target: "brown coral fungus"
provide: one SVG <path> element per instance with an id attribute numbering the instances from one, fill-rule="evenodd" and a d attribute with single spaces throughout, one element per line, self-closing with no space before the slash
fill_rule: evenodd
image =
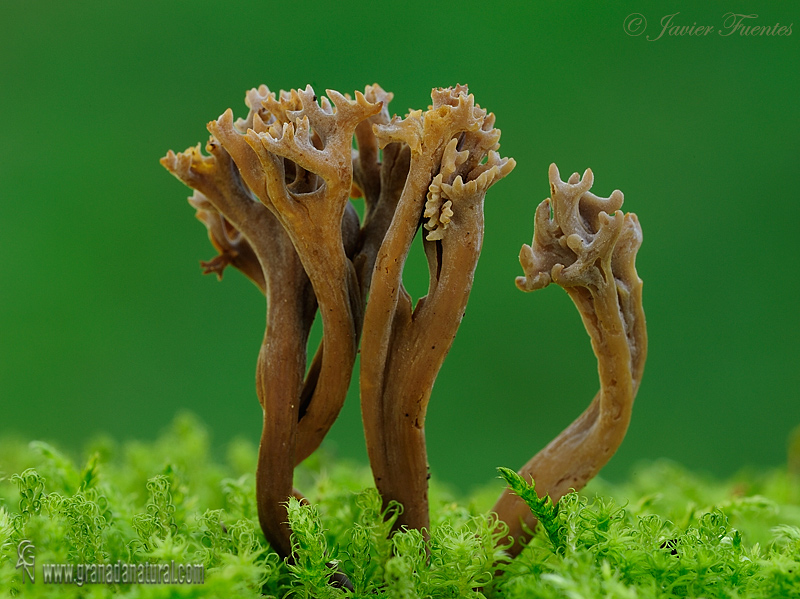
<path id="1" fill-rule="evenodd" d="M 488 188 L 511 172 L 515 160 L 500 157 L 495 117 L 479 107 L 465 85 L 433 90 L 430 107 L 389 118 L 388 105 L 393 96 L 374 84 L 352 98 L 330 90 L 320 99 L 310 87 L 274 95 L 264 85 L 247 93 L 248 117 L 234 121 L 231 109 L 207 125 L 211 135 L 204 155 L 199 146 L 165 156 L 161 164 L 195 191 L 190 200 L 219 255 L 201 266 L 220 277 L 229 264 L 240 270 L 266 295 L 266 331 L 257 364 L 257 391 L 264 418 L 256 477 L 258 515 L 266 538 L 282 557 L 292 560 L 292 538 L 286 509 L 289 496 L 303 497 L 293 486 L 294 467 L 316 450 L 337 417 L 345 399 L 359 347 L 361 405 L 367 449 L 376 485 L 386 506 L 397 501 L 404 507 L 394 526 L 428 530 L 428 471 L 424 427 L 432 387 L 463 318 L 484 236 L 484 198 Z M 564 288 L 579 310 L 598 361 L 601 388 L 587 410 L 518 472 L 536 483 L 536 490 L 556 501 L 571 489 L 580 489 L 613 455 L 626 433 L 644 365 L 647 343 L 640 282 L 634 264 L 642 233 L 636 215 L 621 213 L 622 192 L 603 199 L 591 193 L 592 171 L 562 181 L 555 165 L 550 166 L 551 196 L 536 209 L 533 244 L 523 246 L 520 256 L 525 275 L 517 279 L 518 288 L 529 292 L 554 282 Z M 498 527 L 512 536 L 511 554 L 518 554 L 537 522 L 519 497 L 506 490 L 495 505 Z M 403 285 L 404 266 L 416 235 L 421 235 L 429 272 L 428 293 L 415 304 Z M 322 319 L 323 338 L 309 366 L 306 347 L 317 311 Z M 352 206 L 351 198 L 364 198 L 363 220 Z M 334 573 L 333 582 L 348 585 L 345 575 Z"/>
<path id="2" fill-rule="evenodd" d="M 286 501 L 293 493 L 293 468 L 316 449 L 338 415 L 346 395 L 363 329 L 361 381 L 365 434 L 376 483 L 386 502 L 399 501 L 406 508 L 400 524 L 427 527 L 427 468 L 423 428 L 430 391 L 463 315 L 483 237 L 483 199 L 488 187 L 514 169 L 514 161 L 497 155 L 500 131 L 494 128 L 494 117 L 476 105 L 466 86 L 433 90 L 430 109 L 389 119 L 388 105 L 393 96 L 374 84 L 351 98 L 330 90 L 320 100 L 311 88 L 273 94 L 264 85 L 247 93 L 248 117 L 234 121 L 231 109 L 209 124 L 208 156 L 197 147 L 162 158 L 162 164 L 196 192 L 190 199 L 219 256 L 203 264 L 204 272 L 220 275 L 228 264 L 238 268 L 263 291 L 267 300 L 267 327 L 257 366 L 257 392 L 265 416 L 256 477 L 259 518 L 264 534 L 278 554 L 291 558 L 291 531 L 287 523 Z M 403 268 L 412 240 L 422 229 L 430 273 L 429 293 L 413 308 L 402 283 Z M 306 373 L 306 343 L 317 310 L 323 325 L 323 340 Z M 363 223 L 351 204 L 350 197 L 364 197 Z"/>
<path id="3" fill-rule="evenodd" d="M 587 169 L 582 178 L 576 172 L 565 182 L 561 180 L 557 167 L 552 164 L 549 173 L 551 196 L 540 204 L 536 212 L 532 246 L 524 245 L 519 256 L 525 275 L 517 278 L 517 286 L 526 292 L 541 289 L 553 282 L 563 287 L 578 308 L 598 361 L 600 389 L 588 408 L 574 422 L 522 467 L 519 474 L 528 480 L 534 479 L 538 495 L 548 494 L 554 502 L 571 489 L 579 490 L 604 466 L 620 445 L 628 428 L 633 402 L 641 380 L 647 351 L 647 339 L 641 293 L 642 285 L 635 268 L 635 256 L 641 244 L 641 230 L 636 214 L 622 214 L 623 194 L 617 190 L 608 198 L 600 198 L 589 191 L 593 183 L 593 172 Z M 506 523 L 515 542 L 511 549 L 513 555 L 521 550 L 536 522 L 525 503 L 507 489 L 494 506 L 494 512 Z"/>

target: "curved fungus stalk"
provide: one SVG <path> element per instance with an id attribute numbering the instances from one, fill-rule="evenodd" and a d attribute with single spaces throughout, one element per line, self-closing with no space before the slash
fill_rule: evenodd
<path id="1" fill-rule="evenodd" d="M 620 445 L 628 428 L 633 403 L 642 377 L 647 349 L 645 318 L 642 306 L 642 285 L 635 268 L 635 257 L 642 240 L 641 228 L 635 214 L 620 212 L 624 195 L 616 189 L 609 198 L 600 198 L 589 191 L 593 183 L 593 173 L 588 169 L 581 178 L 576 172 L 564 183 L 557 168 L 553 163 L 549 171 L 551 196 L 540 204 L 536 211 L 532 246 L 524 245 L 519 257 L 525 275 L 517 278 L 517 285 L 523 292 L 541 289 L 553 282 L 563 287 L 578 308 L 598 361 L 600 389 L 588 408 L 569 426 L 518 471 L 528 481 L 534 479 L 539 496 L 546 494 L 555 502 L 571 489 L 579 490 L 605 465 Z M 529 538 L 537 522 L 523 501 L 507 489 L 498 500 L 493 510 L 508 527 L 514 543 L 509 552 L 516 556 Z"/>

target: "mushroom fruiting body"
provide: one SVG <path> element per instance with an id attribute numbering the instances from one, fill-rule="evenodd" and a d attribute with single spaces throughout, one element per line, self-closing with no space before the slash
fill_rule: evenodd
<path id="1" fill-rule="evenodd" d="M 360 345 L 360 392 L 366 443 L 375 482 L 386 506 L 398 501 L 404 507 L 394 526 L 428 529 L 428 472 L 424 424 L 433 385 L 464 315 L 484 237 L 484 199 L 488 188 L 514 170 L 515 160 L 501 157 L 494 115 L 479 107 L 465 85 L 432 90 L 432 106 L 390 119 L 387 107 L 393 96 L 375 84 L 351 98 L 330 90 L 320 100 L 311 88 L 275 94 L 263 85 L 246 93 L 247 117 L 234 121 L 231 109 L 207 125 L 212 136 L 203 155 L 199 145 L 179 154 L 169 151 L 161 164 L 195 191 L 190 200 L 219 255 L 202 266 L 220 277 L 229 264 L 242 271 L 267 297 L 266 330 L 257 365 L 256 386 L 264 417 L 256 479 L 258 514 L 265 536 L 277 553 L 291 560 L 292 546 L 286 503 L 290 496 L 303 497 L 293 486 L 293 468 L 317 449 L 342 408 Z M 580 489 L 608 460 L 624 438 L 643 369 L 647 343 L 640 282 L 633 264 L 642 236 L 636 215 L 621 213 L 622 194 L 616 190 L 608 199 L 591 194 L 592 171 L 563 182 L 554 164 L 550 168 L 551 197 L 538 205 L 533 242 L 519 254 L 525 275 L 516 282 L 526 292 L 555 283 L 563 287 L 578 307 L 598 360 L 601 387 L 587 411 L 521 469 L 520 474 L 555 501 L 570 489 Z M 515 540 L 510 552 L 518 552 L 536 523 L 523 501 L 507 490 L 493 509 Z M 428 293 L 414 305 L 403 285 L 404 266 L 416 235 L 421 235 L 429 272 Z M 307 369 L 306 343 L 317 311 L 322 319 L 323 339 Z M 351 204 L 351 197 L 364 197 L 363 222 Z"/>

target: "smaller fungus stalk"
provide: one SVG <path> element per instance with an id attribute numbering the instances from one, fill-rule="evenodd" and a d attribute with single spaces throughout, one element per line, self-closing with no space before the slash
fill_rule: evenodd
<path id="1" fill-rule="evenodd" d="M 524 245 L 519 256 L 525 275 L 517 278 L 517 286 L 525 292 L 540 289 L 554 282 L 564 288 L 579 310 L 598 362 L 600 389 L 585 412 L 518 471 L 527 481 L 534 480 L 539 495 L 549 495 L 554 502 L 572 489 L 579 490 L 606 464 L 622 442 L 629 424 L 633 402 L 641 380 L 647 351 L 647 340 L 641 292 L 642 285 L 635 268 L 635 256 L 641 244 L 641 228 L 635 214 L 620 212 L 624 195 L 616 189 L 609 198 L 600 198 L 589 191 L 593 183 L 593 173 L 588 168 L 581 179 L 576 172 L 565 183 L 554 163 L 549 170 L 551 196 L 540 204 L 536 212 L 532 246 Z M 536 520 L 524 502 L 508 488 L 498 500 L 493 510 L 507 526 L 515 542 L 509 551 L 516 556 L 529 538 L 527 530 L 534 530 Z"/>

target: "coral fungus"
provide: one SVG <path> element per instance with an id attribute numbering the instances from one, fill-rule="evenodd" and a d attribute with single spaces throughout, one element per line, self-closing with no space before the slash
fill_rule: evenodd
<path id="1" fill-rule="evenodd" d="M 365 437 L 375 483 L 385 506 L 398 501 L 404 509 L 393 526 L 426 531 L 429 527 L 424 419 L 434 383 L 463 318 L 484 236 L 484 198 L 488 189 L 514 169 L 514 159 L 500 157 L 495 117 L 477 105 L 466 86 L 432 90 L 432 106 L 390 119 L 387 107 L 393 96 L 374 84 L 352 98 L 331 90 L 320 99 L 310 87 L 274 95 L 264 85 L 247 93 L 248 116 L 235 121 L 231 109 L 207 125 L 211 135 L 204 155 L 199 146 L 163 157 L 163 166 L 196 191 L 190 200 L 219 255 L 202 266 L 220 277 L 229 264 L 242 271 L 267 298 L 266 331 L 257 366 L 257 392 L 265 415 L 256 476 L 259 519 L 266 538 L 281 556 L 292 558 L 292 544 L 287 507 L 289 496 L 303 497 L 293 486 L 293 469 L 317 448 L 342 408 L 360 345 L 360 388 Z M 554 164 L 550 171 L 552 198 L 542 203 L 536 213 L 534 242 L 520 256 L 525 273 L 517 285 L 528 292 L 554 282 L 564 287 L 580 311 L 599 361 L 601 390 L 587 411 L 519 472 L 556 500 L 571 488 L 579 488 L 605 464 L 624 437 L 644 362 L 646 344 L 640 282 L 633 263 L 642 235 L 635 216 L 621 214 L 622 193 L 603 199 L 591 194 L 592 171 L 563 183 Z M 403 268 L 416 235 L 421 235 L 429 271 L 428 293 L 414 305 L 403 285 Z M 517 551 L 535 520 L 518 497 L 507 491 L 494 508 L 517 541 L 511 551 Z M 307 369 L 306 343 L 317 311 L 324 327 L 322 342 Z M 350 200 L 364 197 L 363 219 L 359 218 Z"/>

